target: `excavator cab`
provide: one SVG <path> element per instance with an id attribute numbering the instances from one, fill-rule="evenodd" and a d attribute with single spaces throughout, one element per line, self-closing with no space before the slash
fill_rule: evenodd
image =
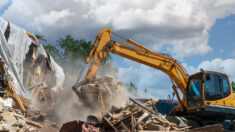
<path id="1" fill-rule="evenodd" d="M 201 72 L 194 74 L 189 77 L 187 88 L 187 111 L 190 113 L 195 113 L 196 115 L 200 115 L 204 118 L 212 118 L 216 117 L 212 115 L 216 114 L 223 118 L 223 119 L 227 117 L 234 118 L 235 116 L 234 108 L 235 104 L 233 100 L 235 99 L 230 82 L 229 78 L 228 78 L 227 74 L 211 71 L 201 71 Z"/>

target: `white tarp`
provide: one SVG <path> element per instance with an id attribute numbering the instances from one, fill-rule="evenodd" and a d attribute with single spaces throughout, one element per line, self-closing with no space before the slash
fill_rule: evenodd
<path id="1" fill-rule="evenodd" d="M 11 76 L 13 79 L 13 84 L 18 94 L 23 97 L 27 97 L 24 86 L 23 85 L 23 67 L 24 61 L 29 50 L 29 46 L 30 46 L 32 42 L 31 38 L 27 35 L 25 30 L 11 23 L 10 24 L 10 34 L 7 42 L 4 35 L 5 32 L 8 24 L 8 22 L 0 17 L 0 58 L 7 63 L 6 64 L 7 69 L 8 67 L 8 72 Z M 55 63 L 53 59 L 51 59 L 52 61 L 52 68 L 55 73 L 56 82 L 55 87 L 57 86 L 61 86 L 63 84 L 64 78 L 64 74 L 63 70 L 59 65 Z M 45 50 L 41 44 L 37 47 L 37 56 L 40 56 L 47 57 L 46 51 Z"/>
<path id="2" fill-rule="evenodd" d="M 51 89 L 56 92 L 57 91 L 58 91 L 59 86 L 62 86 L 64 81 L 65 77 L 63 70 L 54 60 L 51 56 L 50 56 L 52 68 L 52 71 L 54 71 L 56 80 L 56 85 Z"/>
<path id="3" fill-rule="evenodd" d="M 0 55 L 1 59 L 6 62 L 6 67 L 8 68 L 8 72 L 11 76 L 13 79 L 13 84 L 18 94 L 23 97 L 26 97 L 26 94 L 21 81 L 20 80 L 19 76 L 21 76 L 16 72 L 18 72 L 18 68 L 16 68 L 16 64 L 20 63 L 14 61 L 17 59 L 13 58 L 14 48 L 13 50 L 14 46 L 13 48 L 12 44 L 10 48 L 9 45 L 6 40 L 4 34 L 4 29 L 6 30 L 5 22 L 6 23 L 7 23 L 4 19 L 0 19 L 1 26 L 2 25 L 3 25 L 0 30 L 1 30 L 0 35 L 1 46 L 0 47 Z M 16 36 L 12 36 L 14 37 L 9 36 L 9 40 L 11 37 L 11 43 L 13 38 L 18 37 Z M 13 35 L 16 34 L 17 31 L 12 31 L 12 30 L 9 32 L 13 32 Z M 31 43 L 30 40 L 29 41 L 28 39 L 29 43 Z M 18 34 L 22 33 L 22 29 L 21 32 Z M 18 42 L 17 44 L 19 44 Z M 23 45 L 25 45 L 24 43 Z M 25 41 L 26 43 L 26 40 Z"/>

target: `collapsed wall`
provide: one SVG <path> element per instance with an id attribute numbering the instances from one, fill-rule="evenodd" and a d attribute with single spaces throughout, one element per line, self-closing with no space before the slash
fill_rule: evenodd
<path id="1" fill-rule="evenodd" d="M 28 32 L 25 30 L 9 22 L 2 18 L 0 18 L 0 60 L 6 63 L 4 66 L 8 73 L 12 78 L 12 82 L 14 89 L 15 87 L 16 92 L 20 97 L 29 98 L 27 92 L 31 90 L 29 87 L 36 85 L 45 81 L 47 85 L 47 89 L 57 91 L 58 88 L 62 86 L 64 79 L 64 74 L 63 70 L 54 60 L 43 47 L 39 40 L 41 37 Z M 2 97 L 1 100 L 5 100 Z"/>

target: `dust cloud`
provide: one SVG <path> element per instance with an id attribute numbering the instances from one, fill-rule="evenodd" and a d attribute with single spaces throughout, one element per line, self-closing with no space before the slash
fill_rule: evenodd
<path id="1" fill-rule="evenodd" d="M 62 66 L 64 70 L 65 74 L 65 79 L 62 88 L 59 88 L 59 90 L 55 91 L 48 89 L 46 96 L 47 96 L 47 101 L 44 102 L 36 101 L 33 102 L 34 108 L 38 108 L 41 111 L 46 113 L 46 118 L 50 120 L 54 121 L 61 125 L 66 122 L 76 120 L 81 120 L 86 121 L 87 116 L 90 115 L 99 114 L 103 111 L 99 101 L 96 93 L 86 93 L 85 97 L 92 97 L 93 99 L 90 103 L 80 99 L 72 89 L 72 87 L 75 83 L 79 74 L 81 77 L 81 81 L 84 77 L 84 74 L 86 74 L 87 68 L 84 72 L 82 76 L 81 73 L 83 61 L 79 60 L 80 63 L 78 67 L 72 67 L 68 64 Z M 124 106 L 131 94 L 127 92 L 125 86 L 122 82 L 118 82 L 117 78 L 115 75 L 116 69 L 105 66 L 101 66 L 100 70 L 97 73 L 98 76 L 93 79 L 88 85 L 81 86 L 81 89 L 98 89 L 102 91 L 101 93 L 103 98 L 103 101 L 105 105 L 105 111 L 109 111 L 113 105 L 114 106 L 119 107 Z M 52 83 L 47 85 L 53 85 Z"/>

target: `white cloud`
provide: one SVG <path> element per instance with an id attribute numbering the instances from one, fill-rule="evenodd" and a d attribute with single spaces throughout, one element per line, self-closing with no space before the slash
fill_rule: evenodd
<path id="1" fill-rule="evenodd" d="M 162 46 L 168 46 L 167 51 L 175 56 L 183 58 L 184 57 L 194 55 L 203 55 L 213 50 L 208 43 L 208 32 L 217 18 L 221 18 L 235 13 L 235 0 L 205 0 L 201 1 L 195 0 L 148 0 L 150 1 L 142 0 L 127 1 L 125 0 L 69 0 L 58 0 L 55 2 L 52 0 L 35 0 L 31 1 L 23 0 L 14 0 L 12 4 L 7 11 L 3 14 L 3 17 L 18 25 L 23 27 L 33 32 L 39 33 L 47 36 L 47 39 L 55 40 L 65 34 L 69 34 L 90 40 L 94 39 L 99 30 L 105 27 L 111 27 L 114 31 L 122 34 L 126 37 L 130 37 L 138 42 L 143 43 L 156 50 L 161 50 Z"/>
<path id="2" fill-rule="evenodd" d="M 50 26 L 55 24 L 62 23 L 60 22 L 69 18 L 67 17 L 74 16 L 74 13 L 71 12 L 67 9 L 62 9 L 64 10 L 58 11 L 53 10 L 46 14 L 43 14 L 36 18 L 35 17 L 35 21 L 36 21 L 42 24 L 49 25 L 50 25 Z"/>
<path id="3" fill-rule="evenodd" d="M 180 0 L 182 1 L 168 0 L 150 1 L 138 0 L 134 1 L 136 2 L 130 1 L 125 1 L 123 0 L 119 1 L 113 0 L 109 0 L 111 1 L 99 2 L 95 3 L 89 12 L 87 17 L 93 17 L 101 24 L 112 24 L 114 28 L 119 30 L 134 29 L 139 28 L 140 25 L 145 27 L 150 26 L 156 29 L 161 27 L 166 28 L 170 25 L 171 30 L 175 29 L 189 26 L 198 27 L 205 25 L 202 20 L 208 19 L 206 17 L 205 11 L 200 7 L 196 1 Z"/>
<path id="4" fill-rule="evenodd" d="M 72 23 L 68 20 L 75 15 L 75 14 L 68 9 L 62 9 L 64 10 L 57 11 L 53 10 L 48 13 L 43 14 L 33 19 L 33 20 L 36 24 L 37 26 L 37 30 L 40 32 L 44 32 L 46 26 L 49 29 L 54 26 L 56 25 L 56 27 L 61 29 L 65 29 L 71 25 Z M 56 31 L 55 29 L 54 31 Z"/>
<path id="5" fill-rule="evenodd" d="M 174 43 L 173 47 L 168 48 L 168 52 L 172 52 L 175 56 L 177 58 L 184 58 L 188 56 L 199 54 L 200 55 L 204 55 L 209 52 L 213 50 L 212 49 L 207 43 L 207 41 L 208 41 L 206 37 L 202 37 L 204 38 L 199 38 L 187 40 L 183 40 L 175 42 Z M 205 36 L 207 36 L 206 34 Z"/>
<path id="6" fill-rule="evenodd" d="M 207 60 L 202 62 L 197 66 L 196 67 L 192 66 L 190 66 L 184 63 L 183 66 L 185 67 L 189 74 L 192 74 L 200 71 L 200 69 L 216 71 L 225 73 L 229 75 L 230 75 L 231 80 L 234 80 L 235 82 L 235 59 L 226 59 L 216 58 L 212 60 Z"/>
<path id="7" fill-rule="evenodd" d="M 209 61 L 205 61 L 201 63 L 198 67 L 199 68 L 197 69 L 202 68 L 206 70 L 211 70 L 218 71 L 226 73 L 230 75 L 231 80 L 234 80 L 235 82 L 235 68 L 234 70 L 235 64 L 235 59 L 226 59 L 224 60 L 220 58 L 216 58 L 216 59 Z"/>
<path id="8" fill-rule="evenodd" d="M 235 12 L 233 6 L 234 8 L 235 2 L 234 0 L 222 0 L 224 1 L 218 0 L 203 0 L 205 1 L 200 1 L 201 4 L 204 9 L 205 9 L 208 16 L 213 19 L 220 18 L 222 18 L 231 14 L 234 14 Z"/>
<path id="9" fill-rule="evenodd" d="M 196 67 L 187 65 L 188 64 L 183 64 L 183 65 L 187 70 L 189 74 L 192 74 L 200 71 L 200 69 L 216 71 L 225 73 L 229 75 L 231 80 L 235 81 L 235 59 L 226 59 L 216 58 L 212 60 L 207 60 L 202 62 L 197 66 Z"/>

